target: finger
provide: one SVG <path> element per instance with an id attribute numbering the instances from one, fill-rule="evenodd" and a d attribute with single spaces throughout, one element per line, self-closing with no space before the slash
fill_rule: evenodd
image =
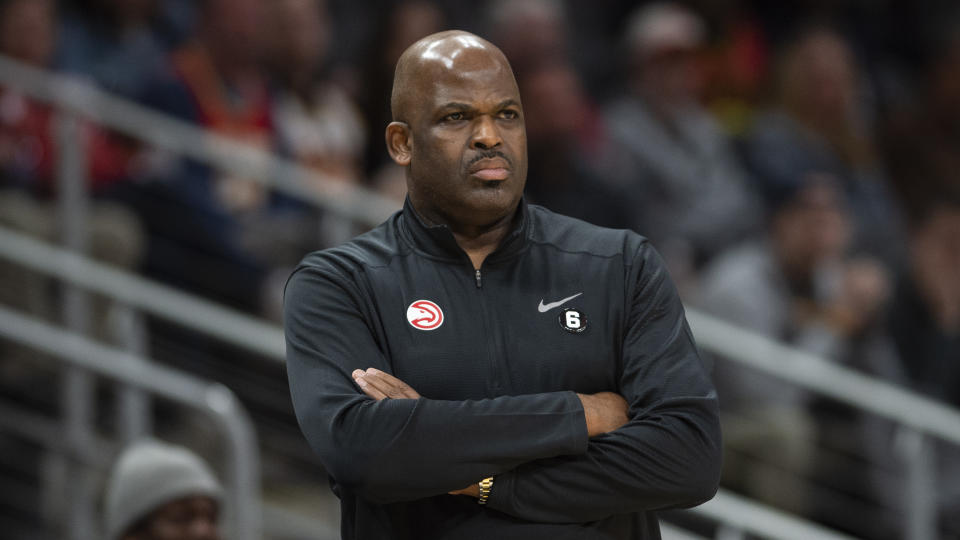
<path id="1" fill-rule="evenodd" d="M 421 396 L 411 387 L 403 381 L 389 374 L 375 368 L 369 368 L 366 372 L 367 380 L 374 383 L 390 397 L 395 398 L 403 398 L 416 399 Z"/>
<path id="2" fill-rule="evenodd" d="M 381 372 L 377 373 L 372 373 L 368 370 L 364 375 L 364 380 L 369 384 L 384 394 L 389 398 L 396 399 L 400 399 L 409 397 L 404 389 L 404 383 Z"/>
<path id="3" fill-rule="evenodd" d="M 480 496 L 479 487 L 477 484 L 472 484 L 464 488 L 448 492 L 449 495 L 463 495 L 472 497 L 477 498 Z"/>
<path id="4" fill-rule="evenodd" d="M 370 384 L 365 375 L 362 371 L 357 370 L 353 372 L 353 377 L 356 383 L 365 394 L 378 401 L 387 398 L 387 395 L 375 386 Z"/>

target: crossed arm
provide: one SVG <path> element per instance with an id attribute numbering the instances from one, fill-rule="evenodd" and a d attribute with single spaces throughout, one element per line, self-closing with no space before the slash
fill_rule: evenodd
<path id="1" fill-rule="evenodd" d="M 627 423 L 628 405 L 621 395 L 611 392 L 601 392 L 593 395 L 577 394 L 583 406 L 588 435 L 592 437 L 613 431 Z M 351 375 L 356 383 L 366 395 L 378 401 L 385 399 L 418 399 L 422 396 L 403 381 L 374 367 L 366 370 L 355 369 Z M 450 491 L 450 495 L 464 495 L 480 498 L 479 483 L 473 483 L 464 488 Z"/>
<path id="2" fill-rule="evenodd" d="M 564 391 L 455 402 L 418 397 L 417 391 L 385 373 L 391 368 L 368 321 L 377 319 L 376 309 L 349 280 L 312 270 L 297 272 L 288 284 L 285 318 L 290 385 L 297 417 L 307 438 L 341 488 L 375 503 L 414 500 L 462 490 L 491 474 L 498 479 L 487 506 L 523 520 L 558 523 L 581 523 L 623 513 L 697 504 L 712 497 L 719 479 L 720 441 L 715 392 L 699 359 L 676 294 L 657 257 L 646 262 L 653 265 L 632 297 L 634 306 L 623 337 L 624 360 L 618 383 L 623 398 L 610 394 L 587 396 Z M 630 411 L 624 416 L 622 398 Z"/>

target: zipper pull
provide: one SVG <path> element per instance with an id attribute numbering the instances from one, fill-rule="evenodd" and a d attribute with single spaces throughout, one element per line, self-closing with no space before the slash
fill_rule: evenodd
<path id="1" fill-rule="evenodd" d="M 481 273 L 479 269 L 476 269 L 475 272 L 476 285 L 478 289 L 481 288 L 482 284 L 481 277 Z"/>

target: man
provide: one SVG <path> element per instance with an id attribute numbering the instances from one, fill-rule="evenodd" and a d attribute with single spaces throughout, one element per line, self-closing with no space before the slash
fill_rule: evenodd
<path id="1" fill-rule="evenodd" d="M 397 65 L 391 104 L 395 120 L 385 130 L 390 156 L 405 169 L 409 193 L 404 209 L 379 227 L 340 247 L 306 256 L 286 287 L 285 319 L 291 394 L 301 427 L 330 474 L 332 488 L 341 500 L 343 539 L 660 538 L 655 509 L 699 504 L 715 494 L 719 474 L 720 446 L 715 393 L 697 353 L 674 288 L 658 256 L 644 239 L 627 231 L 605 230 L 522 202 L 527 169 L 525 128 L 517 86 L 506 58 L 495 46 L 471 34 L 454 31 L 427 36 L 405 51 Z"/>
<path id="2" fill-rule="evenodd" d="M 107 540 L 219 540 L 218 517 L 223 490 L 207 465 L 197 456 L 185 448 L 152 441 L 135 443 L 125 450 L 116 463 L 109 479 L 104 501 L 106 536 Z"/>
<path id="3" fill-rule="evenodd" d="M 851 213 L 838 177 L 812 166 L 807 172 L 768 179 L 765 200 L 769 212 L 766 238 L 741 245 L 722 253 L 705 269 L 695 301 L 702 310 L 756 333 L 842 365 L 876 375 L 888 373 L 896 362 L 895 352 L 880 325 L 889 289 L 885 269 L 874 259 L 850 252 L 852 234 Z M 717 363 L 715 382 L 720 396 L 725 446 L 724 483 L 748 495 L 795 514 L 815 517 L 838 526 L 857 527 L 857 537 L 882 537 L 882 531 L 871 529 L 879 520 L 858 524 L 837 500 L 860 501 L 872 497 L 863 473 L 871 464 L 875 422 L 778 378 L 723 359 Z M 864 467 L 835 467 L 838 455 L 848 456 Z M 838 492 L 827 499 L 819 489 L 827 483 Z"/>
<path id="4" fill-rule="evenodd" d="M 682 291 L 694 289 L 697 271 L 719 252 L 755 232 L 760 224 L 760 205 L 748 188 L 748 178 L 740 166 L 733 145 L 709 112 L 702 105 L 704 72 L 699 58 L 706 43 L 706 24 L 695 12 L 673 2 L 655 2 L 640 6 L 628 21 L 625 41 L 628 63 L 626 92 L 606 109 L 605 119 L 615 151 L 608 174 L 632 193 L 640 230 L 657 244 Z"/>

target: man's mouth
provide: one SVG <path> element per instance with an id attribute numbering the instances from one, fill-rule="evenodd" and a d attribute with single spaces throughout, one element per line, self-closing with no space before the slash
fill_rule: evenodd
<path id="1" fill-rule="evenodd" d="M 474 172 L 473 175 L 481 179 L 490 181 L 501 180 L 506 180 L 509 174 L 509 170 L 505 168 L 485 168 Z"/>
<path id="2" fill-rule="evenodd" d="M 506 180 L 510 173 L 509 167 L 504 159 L 483 159 L 471 165 L 469 169 L 470 174 L 482 180 L 489 181 Z"/>

